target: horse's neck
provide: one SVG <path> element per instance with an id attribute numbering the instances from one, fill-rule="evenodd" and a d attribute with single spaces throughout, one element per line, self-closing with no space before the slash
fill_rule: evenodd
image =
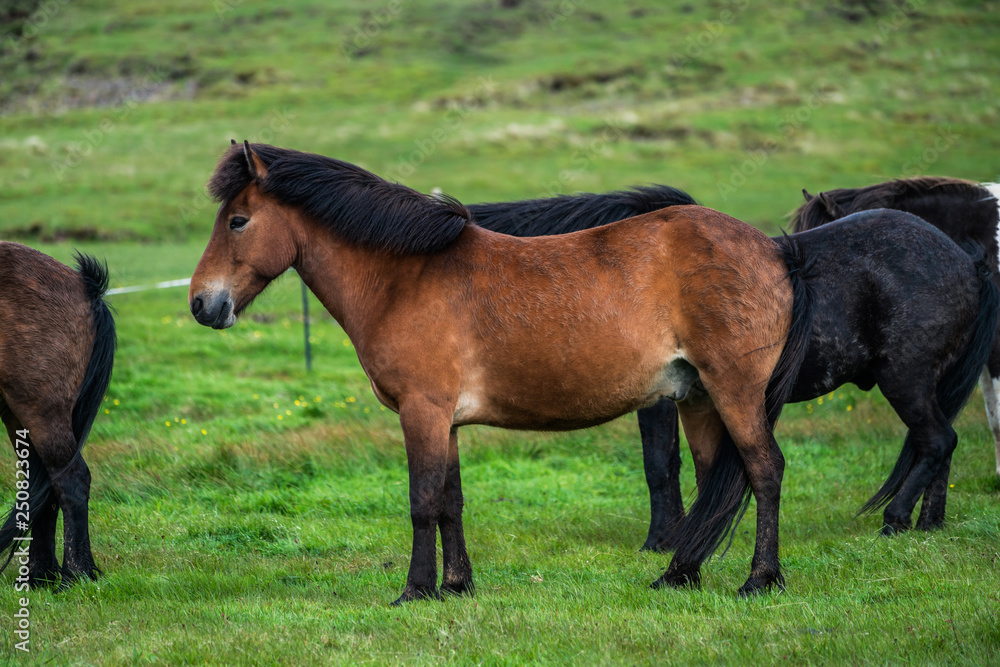
<path id="1" fill-rule="evenodd" d="M 917 215 L 943 231 L 952 238 L 959 241 L 971 239 L 985 246 L 989 245 L 997 231 L 997 211 L 992 205 L 984 206 L 982 197 L 953 193 L 941 196 L 933 193 L 924 193 L 898 200 L 892 207 Z"/>
<path id="2" fill-rule="evenodd" d="M 346 243 L 327 230 L 318 228 L 310 234 L 308 244 L 299 250 L 299 258 L 295 267 L 308 287 L 352 339 L 362 336 L 364 330 L 377 324 L 380 315 L 388 305 L 391 295 L 397 292 L 400 285 L 411 284 L 419 275 L 426 258 L 422 256 L 396 256 Z"/>

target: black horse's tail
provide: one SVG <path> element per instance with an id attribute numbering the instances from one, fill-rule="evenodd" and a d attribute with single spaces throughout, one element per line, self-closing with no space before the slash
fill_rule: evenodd
<path id="1" fill-rule="evenodd" d="M 736 527 L 747 509 L 751 496 L 750 481 L 741 456 L 730 434 L 724 431 L 714 462 L 706 475 L 691 510 L 672 535 L 670 545 L 675 551 L 675 558 L 684 563 L 699 563 L 712 554 Z M 800 246 L 794 237 L 785 236 L 777 241 L 788 269 L 793 292 L 792 318 L 785 344 L 768 384 L 765 394 L 765 408 L 769 426 L 773 429 L 785 404 L 790 396 L 807 351 L 812 330 L 814 301 L 811 286 L 807 277 L 811 263 L 804 258 Z"/>
<path id="2" fill-rule="evenodd" d="M 78 253 L 76 257 L 78 269 L 91 304 L 90 308 L 94 336 L 90 359 L 73 408 L 71 423 L 78 450 L 65 468 L 54 475 L 56 479 L 79 457 L 110 383 L 117 341 L 114 317 L 104 298 L 109 282 L 107 266 L 90 256 Z M 52 500 L 52 479 L 32 446 L 28 455 L 28 516 L 31 520 Z M 16 507 L 8 515 L 0 529 L 0 555 L 9 551 L 0 571 L 10 563 L 16 548 L 15 539 L 26 535 L 29 524 L 18 522 Z"/>
<path id="3" fill-rule="evenodd" d="M 562 195 L 523 201 L 477 204 L 468 206 L 476 224 L 490 230 L 510 235 L 522 237 L 557 235 L 605 225 L 621 220 L 676 205 L 692 205 L 697 203 L 690 195 L 678 189 L 664 185 L 639 186 L 627 191 L 618 191 L 599 194 L 585 193 L 573 195 Z"/>
<path id="4" fill-rule="evenodd" d="M 973 257 L 976 271 L 980 279 L 979 300 L 979 311 L 973 323 L 974 333 L 971 340 L 962 354 L 943 376 L 936 390 L 937 403 L 950 423 L 956 418 L 972 393 L 991 351 L 1000 313 L 1000 293 L 991 280 L 985 251 L 977 244 L 962 247 Z M 890 502 L 899 491 L 905 479 L 916 463 L 917 457 L 909 431 L 898 459 L 888 478 L 879 491 L 863 505 L 858 514 L 875 511 Z"/>

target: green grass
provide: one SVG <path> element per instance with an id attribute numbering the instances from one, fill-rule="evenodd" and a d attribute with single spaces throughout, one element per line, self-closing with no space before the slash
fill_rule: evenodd
<path id="1" fill-rule="evenodd" d="M 63 593 L 31 592 L 32 662 L 64 664 L 303 663 L 523 664 L 860 663 L 992 663 L 1000 660 L 1000 486 L 993 475 L 992 444 L 978 393 L 961 419 L 945 530 L 881 539 L 879 517 L 853 515 L 889 472 L 904 430 L 882 396 L 845 387 L 823 401 L 787 407 L 778 434 L 787 462 L 782 501 L 782 558 L 789 590 L 742 602 L 733 595 L 748 573 L 755 516 L 751 507 L 727 555 L 708 562 L 699 591 L 651 591 L 668 557 L 636 552 L 645 536 L 648 506 L 634 417 L 573 434 L 533 434 L 473 427 L 461 429 L 467 534 L 478 590 L 476 597 L 387 607 L 404 585 L 410 545 L 405 456 L 397 420 L 376 403 L 345 335 L 313 299 L 315 371 L 303 370 L 300 292 L 294 273 L 277 281 L 236 328 L 220 333 L 197 326 L 188 314 L 184 288 L 115 296 L 120 340 L 114 381 L 85 453 L 95 476 L 90 513 L 95 555 L 106 576 Z M 81 2 L 62 4 L 32 38 L 0 37 L 0 236 L 26 241 L 66 262 L 75 246 L 108 258 L 115 287 L 190 276 L 206 241 L 215 209 L 202 186 L 231 137 L 256 139 L 337 156 L 426 191 L 436 186 L 470 203 L 661 182 L 684 188 L 701 201 L 775 233 L 801 191 L 859 185 L 922 171 L 989 181 L 997 178 L 1000 4 L 972 2 L 924 3 L 912 14 L 896 14 L 889 2 L 779 3 L 525 2 L 502 12 L 491 1 L 406 2 L 361 46 L 352 40 L 391 3 Z M 9 571 L 0 580 L 0 656 L 16 660 L 10 622 L 18 600 Z M 0 456 L 3 489 L 13 489 L 12 453 Z M 693 494 L 691 457 L 684 451 L 684 491 Z"/>

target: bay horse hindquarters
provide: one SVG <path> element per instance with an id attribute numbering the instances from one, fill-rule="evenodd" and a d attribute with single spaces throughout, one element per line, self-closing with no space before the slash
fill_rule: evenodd
<path id="1" fill-rule="evenodd" d="M 31 541 L 26 564 L 19 555 L 17 566 L 26 565 L 30 587 L 53 582 L 61 575 L 63 588 L 82 577 L 95 578 L 99 572 L 91 553 L 88 517 L 91 476 L 81 451 L 109 385 L 116 343 L 114 319 L 103 298 L 108 286 L 107 268 L 89 256 L 77 254 L 78 271 L 74 271 L 46 255 L 19 244 L 0 242 L 0 416 L 17 452 L 27 443 L 27 458 L 18 458 L 16 480 L 27 481 L 27 489 L 19 489 L 18 501 L 0 528 L 0 553 L 9 552 L 4 565 L 9 564 L 19 544 L 14 538 L 27 534 L 24 523 L 30 525 Z M 61 569 L 54 549 L 58 511 L 63 510 L 64 556 Z"/>
<path id="2" fill-rule="evenodd" d="M 471 224 L 468 210 L 453 200 L 437 201 L 339 160 L 263 145 L 243 144 L 225 153 L 209 185 L 221 204 L 209 243 L 192 279 L 189 300 L 195 319 L 207 326 L 226 328 L 266 285 L 291 265 L 348 334 L 379 401 L 399 412 L 409 467 L 413 550 L 406 586 L 398 602 L 437 595 L 436 532 L 441 531 L 445 591 L 462 592 L 473 590 L 471 566 L 464 541 L 456 427 L 474 423 L 519 429 L 568 430 L 602 423 L 668 396 L 680 399 L 695 391 L 716 411 L 706 428 L 726 428 L 747 465 L 747 475 L 760 507 L 755 564 L 766 563 L 767 577 L 778 577 L 777 524 L 782 462 L 771 428 L 783 401 L 774 390 L 790 390 L 804 346 L 785 344 L 790 332 L 803 329 L 793 318 L 793 293 L 778 245 L 754 228 L 713 210 L 684 205 L 603 227 L 560 236 L 523 239 L 493 233 Z M 760 573 L 753 568 L 748 585 L 756 585 Z"/>

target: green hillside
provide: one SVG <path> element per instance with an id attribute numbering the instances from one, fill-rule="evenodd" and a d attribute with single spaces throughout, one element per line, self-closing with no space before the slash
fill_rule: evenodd
<path id="1" fill-rule="evenodd" d="M 758 7 L 748 2 L 673 3 L 559 2 L 524 1 L 507 10 L 492 2 L 283 3 L 221 1 L 160 3 L 52 2 L 59 10 L 34 32 L 5 40 L 0 85 L 0 228 L 17 237 L 177 241 L 201 238 L 213 211 L 202 196 L 205 179 L 230 138 L 262 140 L 340 157 L 422 190 L 439 187 L 467 202 L 614 188 L 659 181 L 687 189 L 700 201 L 773 231 L 799 200 L 799 191 L 856 185 L 923 172 L 987 180 L 997 177 L 997 95 L 1000 78 L 1000 14 L 995 3 L 916 3 L 909 11 L 881 1 L 829 3 L 781 2 Z"/>

